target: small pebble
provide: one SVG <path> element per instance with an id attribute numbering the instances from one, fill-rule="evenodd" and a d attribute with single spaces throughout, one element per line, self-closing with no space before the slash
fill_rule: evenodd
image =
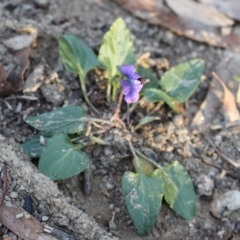
<path id="1" fill-rule="evenodd" d="M 30 219 L 31 217 L 32 216 L 28 213 L 24 213 L 24 217 L 27 219 Z"/>
<path id="2" fill-rule="evenodd" d="M 43 222 L 48 220 L 50 218 L 46 216 L 42 216 L 42 220 Z"/>
<path id="3" fill-rule="evenodd" d="M 117 207 L 114 209 L 116 213 L 120 213 L 121 209 Z"/>
<path id="4" fill-rule="evenodd" d="M 173 117 L 173 121 L 174 125 L 179 127 L 183 125 L 184 121 L 183 116 L 179 114 L 180 115 L 177 115 Z"/>
<path id="5" fill-rule="evenodd" d="M 18 219 L 23 217 L 24 213 L 20 213 L 15 216 L 17 219 Z"/>
<path id="6" fill-rule="evenodd" d="M 9 196 L 11 197 L 9 198 L 14 198 L 14 199 L 18 198 L 18 193 L 16 192 L 11 192 Z"/>
<path id="7" fill-rule="evenodd" d="M 109 207 L 111 209 L 115 208 L 114 207 L 114 204 L 110 204 Z"/>

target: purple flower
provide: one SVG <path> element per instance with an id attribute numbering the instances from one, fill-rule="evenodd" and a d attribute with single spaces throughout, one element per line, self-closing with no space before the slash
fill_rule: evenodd
<path id="1" fill-rule="evenodd" d="M 121 85 L 123 89 L 123 93 L 125 96 L 125 98 L 124 98 L 127 103 L 134 103 L 138 101 L 139 97 L 139 93 L 143 86 L 143 85 L 141 81 L 142 78 L 141 77 L 138 73 L 136 73 L 135 67 L 132 65 L 125 65 L 125 64 L 120 67 L 120 70 L 125 77 L 127 77 L 127 79 L 121 81 Z"/>

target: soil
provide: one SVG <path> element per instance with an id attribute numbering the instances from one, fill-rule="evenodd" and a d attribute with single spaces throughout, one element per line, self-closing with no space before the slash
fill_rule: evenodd
<path id="1" fill-rule="evenodd" d="M 133 172 L 132 157 L 130 152 L 124 143 L 128 130 L 113 128 L 101 135 L 102 139 L 112 143 L 110 146 L 92 144 L 84 149 L 91 159 L 91 164 L 84 173 L 65 181 L 57 182 L 58 187 L 70 203 L 82 211 L 95 220 L 99 227 L 114 237 L 129 239 L 193 240 L 210 239 L 240 239 L 239 230 L 239 210 L 234 211 L 229 217 L 216 218 L 210 212 L 212 199 L 230 190 L 239 190 L 239 173 L 233 174 L 236 170 L 222 158 L 210 143 L 206 135 L 210 137 L 216 146 L 220 146 L 221 151 L 233 159 L 239 159 L 240 153 L 236 145 L 239 141 L 239 127 L 227 128 L 223 126 L 216 130 L 195 128 L 191 128 L 191 122 L 207 94 L 212 78 L 210 73 L 214 70 L 223 57 L 225 50 L 208 46 L 176 35 L 169 31 L 158 26 L 153 26 L 130 15 L 113 2 L 109 0 L 89 0 L 73 1 L 61 0 L 29 1 L 20 0 L 16 1 L 3 1 L 0 6 L 1 21 L 0 26 L 1 41 L 19 35 L 19 29 L 26 27 L 36 29 L 38 33 L 35 46 L 31 49 L 29 57 L 30 65 L 25 74 L 26 80 L 37 66 L 44 66 L 43 78 L 45 82 L 43 86 L 32 93 L 25 91 L 0 99 L 0 134 L 7 138 L 12 138 L 18 143 L 22 143 L 34 136 L 37 132 L 23 121 L 28 117 L 71 104 L 84 106 L 90 116 L 109 119 L 115 106 L 107 104 L 104 98 L 106 81 L 103 71 L 98 70 L 89 74 L 87 81 L 87 87 L 90 94 L 90 99 L 101 114 L 97 116 L 86 104 L 83 98 L 77 76 L 66 71 L 61 63 L 58 51 L 58 38 L 65 33 L 71 33 L 84 40 L 97 54 L 103 36 L 117 17 L 122 17 L 135 38 L 136 53 L 144 65 L 152 63 L 156 76 L 160 77 L 165 69 L 187 60 L 199 57 L 206 61 L 205 77 L 196 92 L 184 106 L 187 115 L 176 114 L 166 106 L 159 108 L 154 104 L 141 102 L 131 115 L 131 124 L 136 126 L 139 118 L 150 113 L 161 118 L 140 128 L 130 136 L 135 147 L 140 149 L 147 155 L 152 157 L 162 165 L 178 160 L 188 172 L 194 184 L 198 198 L 197 207 L 197 215 L 193 220 L 187 221 L 176 215 L 165 202 L 162 206 L 158 220 L 149 235 L 142 237 L 138 236 L 127 211 L 124 201 L 121 185 L 122 176 L 127 169 Z M 9 72 L 14 66 L 12 53 L 0 41 L 0 60 Z M 45 213 L 49 218 L 47 223 L 70 229 L 66 223 L 54 221 L 54 215 L 56 211 L 50 209 L 51 214 Z M 0 226 L 0 233 L 11 236 L 16 240 L 7 228 Z M 76 239 L 92 239 L 91 234 L 83 234 Z M 202 187 L 208 181 L 213 183 L 212 189 L 208 189 L 209 185 Z M 19 195 L 18 203 L 23 203 L 23 198 Z M 232 171 L 232 174 L 224 174 L 223 170 Z M 122 107 L 122 113 L 126 113 L 126 106 Z M 203 155 L 212 161 L 204 161 Z M 36 206 L 34 214 L 39 211 Z M 13 189 L 19 193 L 19 189 Z"/>

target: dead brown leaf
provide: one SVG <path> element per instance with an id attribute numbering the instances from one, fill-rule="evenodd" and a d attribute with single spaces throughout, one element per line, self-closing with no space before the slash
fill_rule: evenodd
<path id="1" fill-rule="evenodd" d="M 240 21 L 240 0 L 227 0 L 229 1 L 223 0 L 199 0 L 199 2 L 213 6 L 230 17 L 232 18 Z"/>
<path id="2" fill-rule="evenodd" d="M 151 0 L 147 1 L 143 0 L 115 0 L 116 3 L 126 10 L 130 12 L 134 15 L 142 19 L 147 21 L 152 24 L 160 25 L 167 28 L 176 33 L 197 41 L 204 42 L 208 43 L 210 45 L 228 48 L 237 52 L 240 52 L 240 38 L 235 33 L 231 32 L 228 34 L 223 36 L 221 33 L 221 29 L 216 27 L 210 26 L 194 21 L 190 21 L 175 15 L 174 13 L 171 13 L 169 9 L 164 6 L 161 0 Z"/>
<path id="3" fill-rule="evenodd" d="M 2 63 L 0 63 L 0 97 L 4 97 L 10 95 L 14 90 L 11 85 L 7 82 L 6 77 L 6 72 L 3 66 L 2 67 Z"/>
<path id="4" fill-rule="evenodd" d="M 0 97 L 5 97 L 13 93 L 14 92 L 20 91 L 23 89 L 24 85 L 24 74 L 26 70 L 29 65 L 29 61 L 28 56 L 30 49 L 28 46 L 27 48 L 25 48 L 15 52 L 15 56 L 17 60 L 17 67 L 11 71 L 8 77 L 6 76 L 6 72 L 4 68 L 0 62 Z"/>
<path id="5" fill-rule="evenodd" d="M 240 119 L 240 117 L 239 112 L 236 105 L 235 98 L 231 91 L 227 88 L 225 84 L 219 76 L 214 72 L 212 74 L 216 80 L 220 83 L 222 87 L 224 92 L 223 105 L 224 115 L 226 123 L 228 121 L 232 122 L 237 121 Z"/>
<path id="6" fill-rule="evenodd" d="M 216 67 L 216 71 L 217 75 L 221 77 L 224 82 L 224 84 L 232 96 L 230 96 L 230 99 L 227 99 L 229 96 L 225 93 L 223 88 L 215 78 L 212 79 L 206 98 L 201 105 L 199 110 L 196 114 L 192 121 L 192 126 L 196 125 L 200 125 L 207 124 L 207 125 L 216 124 L 221 122 L 221 118 L 219 113 L 221 112 L 226 120 L 230 121 L 234 119 L 238 119 L 239 115 L 238 108 L 237 110 L 235 100 L 237 97 L 238 87 L 239 83 L 232 77 L 235 75 L 240 75 L 240 70 L 239 65 L 240 59 L 240 55 L 229 51 L 225 51 L 221 61 Z M 226 98 L 225 103 L 224 107 L 224 100 Z"/>
<path id="7" fill-rule="evenodd" d="M 30 239 L 34 240 L 38 240 L 39 234 L 43 233 L 43 227 L 40 223 L 40 222 L 36 220 L 33 216 L 30 216 L 30 218 L 25 218 L 24 213 L 22 217 L 18 218 L 16 218 L 16 216 L 25 212 L 25 210 L 20 206 L 16 203 L 15 202 L 10 204 L 6 204 L 4 203 L 0 208 L 0 222 L 6 227 L 16 234 L 18 236 L 25 240 L 29 240 Z"/>
<path id="8" fill-rule="evenodd" d="M 215 8 L 211 6 L 198 3 L 191 0 L 183 0 L 179 1 L 173 0 L 166 0 L 166 1 L 168 5 L 177 15 L 190 21 L 194 21 L 199 22 L 206 25 L 218 27 L 224 27 L 229 26 L 234 24 L 234 21 L 225 15 L 220 12 Z"/>
<path id="9" fill-rule="evenodd" d="M 16 91 L 20 91 L 23 89 L 24 85 L 24 79 L 23 77 L 26 70 L 29 65 L 29 61 L 28 56 L 30 49 L 31 48 L 27 47 L 16 52 L 15 54 L 18 64 L 17 68 L 10 72 L 10 73 L 7 79 L 8 81 L 14 89 Z"/>

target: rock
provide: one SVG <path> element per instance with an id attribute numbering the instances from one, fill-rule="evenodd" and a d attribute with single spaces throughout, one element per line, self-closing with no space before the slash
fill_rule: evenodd
<path id="1" fill-rule="evenodd" d="M 173 122 L 175 126 L 179 127 L 183 125 L 184 121 L 184 120 L 183 116 L 179 114 L 179 115 L 174 116 L 173 118 Z"/>
<path id="2" fill-rule="evenodd" d="M 211 204 L 211 209 L 210 209 L 213 215 L 218 218 L 221 218 L 222 214 L 224 209 L 227 208 L 228 211 L 232 211 L 236 210 L 240 208 L 240 191 L 236 190 L 231 190 L 227 192 L 222 194 L 222 195 L 215 197 Z"/>
<path id="3" fill-rule="evenodd" d="M 211 196 L 213 192 L 214 184 L 212 179 L 205 175 L 201 174 L 197 180 L 196 183 L 197 187 L 197 191 L 199 195 L 204 196 Z"/>

